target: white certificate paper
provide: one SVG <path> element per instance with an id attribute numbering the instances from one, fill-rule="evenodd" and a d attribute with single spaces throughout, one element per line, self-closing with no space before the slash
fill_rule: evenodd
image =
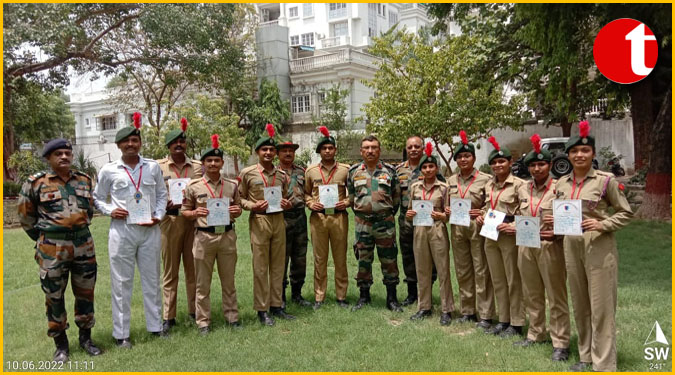
<path id="1" fill-rule="evenodd" d="M 451 207 L 450 224 L 468 227 L 470 226 L 470 217 L 469 212 L 471 208 L 471 200 L 469 199 L 451 198 L 450 203 Z"/>
<path id="2" fill-rule="evenodd" d="M 134 199 L 134 197 L 129 197 L 126 202 L 128 214 L 127 219 L 127 224 L 144 224 L 152 222 L 151 210 L 150 203 L 147 197 L 144 196 L 139 200 Z"/>
<path id="3" fill-rule="evenodd" d="M 266 210 L 267 213 L 271 213 L 278 212 L 282 211 L 281 205 L 282 193 L 281 186 L 274 186 L 270 187 L 264 187 L 264 199 L 268 202 L 268 206 Z"/>
<path id="4" fill-rule="evenodd" d="M 207 208 L 209 212 L 207 216 L 207 226 L 223 226 L 230 225 L 229 204 L 229 198 L 211 198 L 207 200 Z"/>
<path id="5" fill-rule="evenodd" d="M 183 192 L 190 180 L 189 178 L 178 178 L 176 179 L 170 179 L 168 180 L 170 199 L 174 205 L 178 205 L 182 204 L 183 198 Z"/>
<path id="6" fill-rule="evenodd" d="M 433 219 L 431 216 L 433 209 L 433 205 L 431 201 L 427 200 L 412 200 L 412 210 L 416 212 L 416 214 L 413 218 L 413 226 L 433 226 Z"/>
<path id="7" fill-rule="evenodd" d="M 504 212 L 497 211 L 489 209 L 484 219 L 484 223 L 481 229 L 480 234 L 481 236 L 497 241 L 499 235 L 499 231 L 497 230 L 497 226 L 502 223 L 506 215 Z"/>
<path id="8" fill-rule="evenodd" d="M 337 184 L 331 184 L 327 185 L 319 185 L 319 200 L 322 205 L 326 208 L 334 208 L 338 201 L 338 188 Z"/>
<path id="9" fill-rule="evenodd" d="M 579 236 L 583 234 L 581 225 L 582 219 L 582 200 L 553 200 L 554 232 L 555 235 L 562 235 Z"/>
<path id="10" fill-rule="evenodd" d="M 515 216 L 516 230 L 516 245 L 534 248 L 541 248 L 540 231 L 540 217 L 520 216 Z"/>

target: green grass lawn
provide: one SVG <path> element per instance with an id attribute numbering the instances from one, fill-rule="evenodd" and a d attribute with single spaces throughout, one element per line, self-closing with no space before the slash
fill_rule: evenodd
<path id="1" fill-rule="evenodd" d="M 572 326 L 572 355 L 569 363 L 550 362 L 551 346 L 543 345 L 528 349 L 514 349 L 511 341 L 486 335 L 474 329 L 472 324 L 452 324 L 445 328 L 438 325 L 439 311 L 438 285 L 434 289 L 434 317 L 419 324 L 409 321 L 417 306 L 406 307 L 404 313 L 392 313 L 384 308 L 385 292 L 377 259 L 374 268 L 373 305 L 355 313 L 330 303 L 317 311 L 290 304 L 287 311 L 298 316 L 296 321 L 278 321 L 274 328 L 261 327 L 252 307 L 252 269 L 246 213 L 237 223 L 238 255 L 236 282 L 240 315 L 245 329 L 237 331 L 224 327 L 218 278 L 214 277 L 212 295 L 213 333 L 206 337 L 200 337 L 195 326 L 188 323 L 182 273 L 178 304 L 178 323 L 169 339 L 155 338 L 146 333 L 139 276 L 135 276 L 131 325 L 132 351 L 115 348 L 111 332 L 110 278 L 107 251 L 108 218 L 95 218 L 92 227 L 98 258 L 99 270 L 96 292 L 96 325 L 93 330 L 93 338 L 106 352 L 93 360 L 77 346 L 77 329 L 73 322 L 70 331 L 71 361 L 93 361 L 95 371 L 562 371 L 578 360 L 576 328 Z M 671 224 L 637 221 L 618 233 L 620 260 L 617 320 L 618 371 L 649 371 L 650 363 L 643 358 L 644 343 L 656 319 L 671 342 Z M 53 341 L 46 336 L 44 296 L 39 285 L 37 265 L 33 258 L 33 242 L 19 229 L 4 230 L 4 342 L 4 368 L 7 372 L 7 361 L 42 361 L 51 359 L 54 348 Z M 348 298 L 352 304 L 359 295 L 354 278 L 358 266 L 350 250 L 349 261 L 350 282 Z M 313 257 L 309 243 L 307 281 L 303 290 L 305 298 L 313 300 Z M 334 302 L 333 265 L 329 263 L 328 302 Z M 73 296 L 69 289 L 66 295 L 68 310 L 72 317 Z M 458 289 L 452 272 L 456 308 L 459 308 Z M 405 283 L 399 284 L 399 299 L 405 298 Z M 671 370 L 669 359 L 661 370 Z M 348 237 L 353 241 L 353 220 Z"/>

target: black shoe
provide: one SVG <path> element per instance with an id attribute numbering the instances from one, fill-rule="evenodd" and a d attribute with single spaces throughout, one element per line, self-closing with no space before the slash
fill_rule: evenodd
<path id="1" fill-rule="evenodd" d="M 578 362 L 570 366 L 569 370 L 575 372 L 583 372 L 587 371 L 592 370 L 592 363 L 590 362 Z"/>
<path id="2" fill-rule="evenodd" d="M 445 312 L 441 314 L 440 321 L 440 325 L 445 326 L 447 326 L 451 324 L 451 313 L 447 312 Z"/>
<path id="3" fill-rule="evenodd" d="M 409 282 L 407 283 L 408 291 L 408 295 L 401 303 L 402 306 L 406 306 L 411 305 L 417 302 L 418 296 L 417 287 L 417 283 L 413 282 Z"/>
<path id="4" fill-rule="evenodd" d="M 172 327 L 176 325 L 176 320 L 174 319 L 171 319 L 167 320 L 163 320 L 163 323 L 162 330 L 168 332 L 171 328 Z"/>
<path id="5" fill-rule="evenodd" d="M 259 320 L 263 325 L 270 326 L 274 326 L 275 322 L 273 318 L 271 317 L 267 311 L 258 311 L 258 316 Z"/>
<path id="6" fill-rule="evenodd" d="M 528 339 L 530 338 L 525 338 L 525 339 L 521 341 L 517 341 L 512 344 L 513 346 L 518 347 L 527 348 L 539 343 L 539 342 Z"/>
<path id="7" fill-rule="evenodd" d="M 370 287 L 361 287 L 360 290 L 360 296 L 356 304 L 352 307 L 352 311 L 356 311 L 360 309 L 366 305 L 371 303 L 370 291 Z"/>
<path id="8" fill-rule="evenodd" d="M 300 306 L 304 307 L 308 307 L 312 306 L 312 303 L 306 300 L 302 297 L 301 291 L 303 284 L 291 284 L 292 294 L 292 301 L 299 305 Z"/>
<path id="9" fill-rule="evenodd" d="M 551 359 L 554 361 L 567 361 L 569 358 L 569 349 L 567 348 L 555 348 L 554 347 L 553 352 Z"/>
<path id="10" fill-rule="evenodd" d="M 161 331 L 151 332 L 150 331 L 151 335 L 162 338 L 168 338 L 169 336 L 169 335 L 168 331 L 163 330 L 159 330 Z"/>
<path id="11" fill-rule="evenodd" d="M 115 343 L 118 347 L 126 349 L 130 349 L 132 348 L 132 344 L 131 343 L 130 338 L 126 338 L 122 339 L 115 339 Z"/>
<path id="12" fill-rule="evenodd" d="M 430 310 L 420 310 L 410 317 L 410 320 L 415 321 L 423 320 L 427 317 L 429 317 L 432 315 L 432 311 Z"/>
<path id="13" fill-rule="evenodd" d="M 503 338 L 507 338 L 515 336 L 522 336 L 522 326 L 515 326 L 509 325 L 504 331 L 499 334 L 499 336 Z"/>
<path id="14" fill-rule="evenodd" d="M 203 326 L 198 329 L 199 335 L 204 336 L 208 335 L 211 331 L 209 326 Z"/>
<path id="15" fill-rule="evenodd" d="M 235 321 L 233 322 L 227 322 L 228 326 L 230 326 L 232 329 L 237 330 L 243 329 L 243 326 L 240 321 Z"/>
<path id="16" fill-rule="evenodd" d="M 509 323 L 507 322 L 499 322 L 499 323 L 495 325 L 491 328 L 485 331 L 488 333 L 494 335 L 499 335 L 509 327 Z"/>
<path id="17" fill-rule="evenodd" d="M 297 318 L 296 317 L 290 314 L 286 313 L 284 309 L 280 307 L 270 307 L 270 311 L 272 315 L 285 320 L 294 320 Z"/>
<path id="18" fill-rule="evenodd" d="M 321 308 L 324 302 L 322 301 L 317 301 L 312 305 L 314 306 L 312 306 L 314 310 L 317 310 Z"/>
<path id="19" fill-rule="evenodd" d="M 477 316 L 474 314 L 470 315 L 464 315 L 456 321 L 459 323 L 476 322 L 477 322 Z"/>
<path id="20" fill-rule="evenodd" d="M 489 330 L 492 325 L 492 320 L 490 319 L 481 319 L 480 321 L 476 323 L 476 327 L 482 329 L 486 331 Z"/>
<path id="21" fill-rule="evenodd" d="M 69 361 L 69 344 L 66 333 L 67 332 L 63 331 L 53 338 L 55 343 L 56 349 L 53 356 L 53 362 L 59 362 L 64 363 Z"/>
<path id="22" fill-rule="evenodd" d="M 394 312 L 403 312 L 401 306 L 398 301 L 396 293 L 396 284 L 390 284 L 386 285 L 387 293 L 386 308 Z"/>
<path id="23" fill-rule="evenodd" d="M 190 312 L 189 317 L 193 323 L 194 322 L 196 321 L 196 314 L 194 313 L 191 313 Z"/>
<path id="24" fill-rule="evenodd" d="M 93 356 L 97 356 L 103 353 L 102 352 L 101 349 L 96 346 L 93 342 L 91 338 L 91 329 L 80 329 L 79 338 L 79 343 L 81 348 L 85 350 L 89 355 Z"/>
<path id="25" fill-rule="evenodd" d="M 336 302 L 337 305 L 342 308 L 349 308 L 350 305 L 349 304 L 346 300 L 343 300 L 337 299 Z"/>

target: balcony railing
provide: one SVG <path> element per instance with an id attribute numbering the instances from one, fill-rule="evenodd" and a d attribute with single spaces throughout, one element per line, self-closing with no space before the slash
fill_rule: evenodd
<path id="1" fill-rule="evenodd" d="M 260 28 L 270 26 L 278 25 L 278 19 L 274 20 L 264 22 L 260 22 L 259 25 Z"/>
<path id="2" fill-rule="evenodd" d="M 349 45 L 350 43 L 350 37 L 348 36 L 338 36 L 334 37 L 327 38 L 320 40 L 321 49 L 322 48 L 327 48 L 339 46 Z"/>
<path id="3" fill-rule="evenodd" d="M 377 68 L 379 59 L 371 55 L 361 52 L 349 49 L 342 49 L 334 53 L 297 59 L 291 61 L 290 64 L 291 73 L 300 73 L 318 69 L 320 69 L 339 64 L 354 63 L 368 67 Z"/>

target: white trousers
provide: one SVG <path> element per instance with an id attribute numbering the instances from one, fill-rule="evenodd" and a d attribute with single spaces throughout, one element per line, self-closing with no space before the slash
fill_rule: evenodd
<path id="1" fill-rule="evenodd" d="M 125 220 L 111 219 L 108 247 L 110 264 L 111 284 L 113 336 L 116 340 L 130 337 L 131 304 L 135 266 L 137 262 L 141 281 L 147 332 L 159 332 L 162 326 L 161 315 L 160 265 L 161 249 L 161 233 L 159 225 L 151 227 L 144 227 L 136 225 L 127 225 Z"/>

